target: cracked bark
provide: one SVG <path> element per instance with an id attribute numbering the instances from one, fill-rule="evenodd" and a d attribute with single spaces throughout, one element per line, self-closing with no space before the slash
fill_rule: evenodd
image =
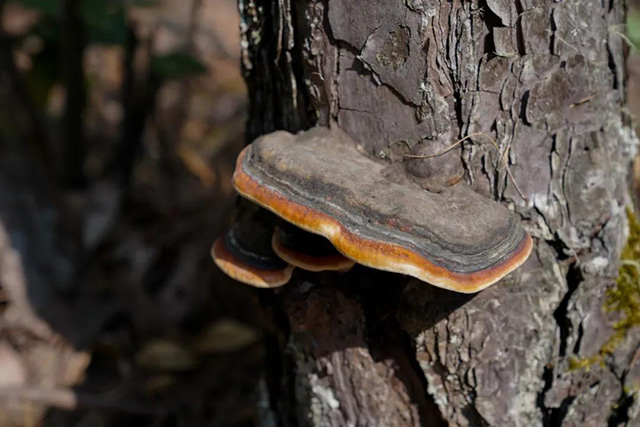
<path id="1" fill-rule="evenodd" d="M 640 334 L 633 330 L 604 365 L 585 370 L 569 370 L 569 358 L 595 355 L 611 334 L 612 316 L 602 312 L 606 289 L 614 284 L 620 250 L 625 242 L 628 164 L 636 148 L 636 139 L 622 109 L 625 100 L 624 43 L 617 30 L 625 17 L 623 1 L 486 0 L 482 1 L 408 0 L 379 1 L 375 6 L 362 0 L 298 1 L 240 0 L 243 41 L 243 66 L 251 100 L 247 139 L 277 129 L 295 131 L 334 121 L 361 143 L 365 153 L 396 163 L 408 149 L 414 153 L 434 152 L 471 133 L 482 132 L 494 137 L 501 150 L 507 149 L 510 167 L 527 200 L 521 198 L 500 163 L 496 149 L 482 140 L 475 140 L 436 160 L 406 160 L 406 169 L 425 185 L 463 181 L 485 196 L 499 200 L 519 214 L 536 241 L 533 255 L 523 267 L 483 293 L 471 296 L 453 294 L 407 278 L 358 267 L 347 275 L 298 273 L 291 284 L 274 295 L 266 295 L 270 349 L 267 363 L 268 417 L 283 425 L 596 425 L 634 425 L 640 421 L 640 404 L 632 397 L 640 376 L 637 356 Z"/>

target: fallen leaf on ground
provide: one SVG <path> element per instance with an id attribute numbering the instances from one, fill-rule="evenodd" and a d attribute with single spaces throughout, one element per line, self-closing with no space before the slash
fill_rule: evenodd
<path id="1" fill-rule="evenodd" d="M 144 345 L 136 355 L 136 363 L 140 366 L 147 369 L 163 371 L 185 371 L 196 367 L 196 359 L 187 349 L 178 343 L 165 339 L 158 339 L 149 342 Z"/>
<path id="2" fill-rule="evenodd" d="M 226 352 L 231 352 L 243 349 L 256 342 L 258 338 L 258 334 L 255 329 L 245 324 L 232 319 L 224 318 L 215 321 L 204 330 L 196 340 L 195 347 L 198 352 L 205 354 L 210 354 Z"/>

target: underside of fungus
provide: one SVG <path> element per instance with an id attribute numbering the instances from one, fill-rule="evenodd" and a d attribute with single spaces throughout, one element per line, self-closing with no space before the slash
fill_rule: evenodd
<path id="1" fill-rule="evenodd" d="M 300 228 L 326 237 L 345 256 L 365 266 L 410 275 L 436 286 L 463 293 L 477 292 L 499 280 L 526 260 L 532 248 L 532 239 L 520 225 L 519 219 L 498 203 L 478 194 L 462 183 L 437 193 L 426 191 L 405 176 L 390 180 L 386 171 L 388 165 L 369 158 L 359 152 L 354 141 L 340 130 L 317 127 L 296 135 L 280 131 L 263 136 L 245 148 L 239 156 L 233 178 L 234 186 L 241 195 L 267 209 Z"/>
<path id="2" fill-rule="evenodd" d="M 304 270 L 315 272 L 324 271 L 348 271 L 354 266 L 355 262 L 339 253 L 335 248 L 328 240 L 321 236 L 304 231 L 290 224 L 284 223 L 276 227 L 273 235 L 272 244 L 273 249 L 278 256 L 288 263 Z"/>
<path id="3" fill-rule="evenodd" d="M 216 240 L 211 250 L 212 257 L 217 266 L 228 276 L 240 282 L 259 288 L 272 288 L 279 287 L 287 283 L 291 278 L 294 267 L 276 255 L 271 246 L 273 227 L 272 222 L 262 216 L 254 208 L 244 212 L 243 218 L 236 223 Z"/>

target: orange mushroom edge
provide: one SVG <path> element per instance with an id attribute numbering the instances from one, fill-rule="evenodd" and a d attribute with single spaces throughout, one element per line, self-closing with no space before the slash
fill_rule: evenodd
<path id="1" fill-rule="evenodd" d="M 260 137 L 244 149 L 238 157 L 232 183 L 240 195 L 269 210 L 299 228 L 326 237 L 342 255 L 368 267 L 410 275 L 435 286 L 462 293 L 475 293 L 495 283 L 526 261 L 534 243 L 522 226 L 520 219 L 500 204 L 475 192 L 463 182 L 437 192 L 425 191 L 409 177 L 396 171 L 393 180 L 388 178 L 388 164 L 365 156 L 359 152 L 354 141 L 337 127 L 328 128 L 318 127 L 296 134 L 279 131 Z"/>

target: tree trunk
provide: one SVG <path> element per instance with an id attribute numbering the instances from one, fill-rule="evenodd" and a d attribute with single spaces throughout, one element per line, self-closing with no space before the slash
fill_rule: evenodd
<path id="1" fill-rule="evenodd" d="M 626 9 L 622 0 L 446 0 L 393 0 L 373 2 L 361 0 L 241 0 L 244 69 L 250 95 L 249 140 L 276 129 L 303 130 L 314 124 L 338 125 L 362 145 L 366 155 L 400 163 L 424 186 L 469 185 L 484 196 L 501 201 L 519 215 L 536 242 L 528 263 L 489 289 L 472 296 L 448 292 L 410 278 L 359 267 L 344 275 L 299 272 L 287 287 L 263 295 L 270 319 L 265 418 L 283 425 L 496 425 L 638 425 L 640 406 L 634 396 L 640 380 L 640 333 L 632 328 L 611 352 L 602 352 L 612 336 L 615 313 L 604 312 L 608 289 L 615 286 L 621 250 L 627 238 L 628 163 L 636 148 L 636 138 L 624 114 L 625 90 L 623 23 Z M 493 137 L 498 147 L 479 135 L 437 159 L 406 160 L 402 154 L 434 153 L 475 132 Z M 571 363 L 603 353 L 602 363 Z M 507 153 L 508 169 L 504 167 L 498 151 Z"/>

